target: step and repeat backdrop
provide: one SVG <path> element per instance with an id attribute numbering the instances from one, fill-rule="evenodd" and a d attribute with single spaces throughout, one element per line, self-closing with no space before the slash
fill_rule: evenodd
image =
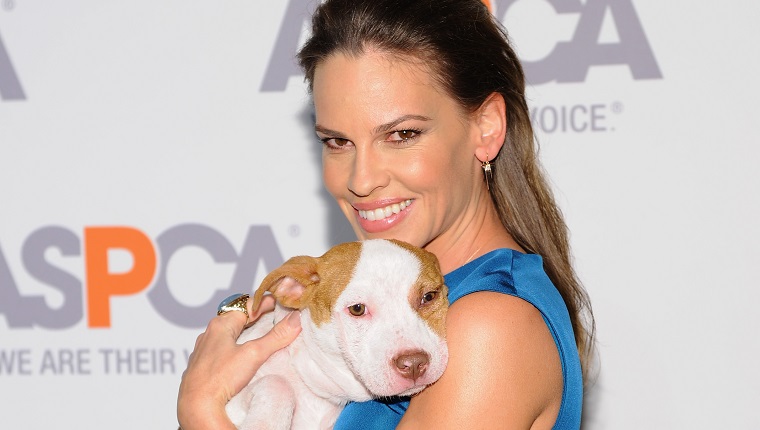
<path id="1" fill-rule="evenodd" d="M 320 145 L 313 134 L 310 101 L 293 55 L 306 37 L 314 0 L 242 1 L 190 1 L 0 0 L 0 429 L 176 428 L 175 405 L 177 388 L 193 343 L 225 295 L 254 289 L 265 274 L 293 255 L 319 255 L 331 245 L 354 237 L 320 183 Z M 757 122 L 760 62 L 757 52 L 760 2 L 736 1 L 721 4 L 646 0 L 491 0 L 491 10 L 508 28 L 530 78 L 529 100 L 544 163 L 571 229 L 575 262 L 592 299 L 598 328 L 599 373 L 586 399 L 584 429 L 760 428 L 760 372 L 758 365 L 760 226 Z"/>

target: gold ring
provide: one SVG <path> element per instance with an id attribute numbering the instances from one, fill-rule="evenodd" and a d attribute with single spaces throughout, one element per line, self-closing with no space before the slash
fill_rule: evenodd
<path id="1" fill-rule="evenodd" d="M 248 319 L 249 315 L 246 305 L 249 295 L 247 294 L 235 294 L 225 299 L 219 304 L 218 309 L 217 315 L 221 315 L 227 312 L 234 311 L 238 311 L 243 312 Z"/>

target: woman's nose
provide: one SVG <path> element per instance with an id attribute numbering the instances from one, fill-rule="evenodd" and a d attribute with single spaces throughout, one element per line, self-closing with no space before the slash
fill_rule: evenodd
<path id="1" fill-rule="evenodd" d="M 390 178 L 387 168 L 376 148 L 370 147 L 374 145 L 369 145 L 369 147 L 357 147 L 354 157 L 352 169 L 349 178 L 348 188 L 354 194 L 361 197 L 369 196 L 374 190 L 387 186 Z"/>

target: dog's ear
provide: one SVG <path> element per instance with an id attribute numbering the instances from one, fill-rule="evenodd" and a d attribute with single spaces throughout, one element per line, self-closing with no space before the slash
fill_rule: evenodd
<path id="1" fill-rule="evenodd" d="M 253 309 L 257 309 L 265 292 L 271 292 L 279 303 L 286 307 L 302 310 L 305 306 L 313 286 L 319 283 L 320 279 L 317 270 L 317 259 L 309 256 L 298 256 L 290 259 L 266 276 L 257 290 L 254 297 Z"/>

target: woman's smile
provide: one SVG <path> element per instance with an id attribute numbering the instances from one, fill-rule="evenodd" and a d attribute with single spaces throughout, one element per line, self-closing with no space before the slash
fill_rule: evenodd
<path id="1" fill-rule="evenodd" d="M 352 205 L 356 212 L 358 218 L 358 222 L 361 226 L 363 230 L 369 233 L 379 233 L 389 229 L 402 220 L 409 214 L 413 199 L 406 199 L 401 201 L 390 203 L 386 202 L 364 203 L 355 203 Z"/>

